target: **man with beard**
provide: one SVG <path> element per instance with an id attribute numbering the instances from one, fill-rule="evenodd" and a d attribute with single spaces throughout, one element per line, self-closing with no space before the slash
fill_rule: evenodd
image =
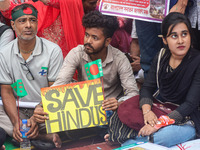
<path id="1" fill-rule="evenodd" d="M 30 130 L 27 132 L 28 138 L 34 139 L 36 138 L 40 138 L 44 140 L 48 140 L 54 143 L 56 147 L 61 147 L 61 142 L 59 136 L 56 134 L 46 134 L 44 124 L 38 125 L 33 116 L 34 109 L 41 100 L 40 89 L 52 85 L 56 78 L 57 73 L 62 65 L 63 59 L 61 50 L 59 46 L 45 39 L 36 36 L 37 32 L 38 23 L 37 16 L 37 10 L 33 5 L 29 4 L 22 4 L 15 7 L 12 11 L 12 18 L 11 25 L 17 36 L 17 38 L 1 49 L 0 54 L 0 75 L 1 93 L 3 105 L 0 105 L 0 127 L 4 129 L 8 135 L 13 137 L 16 141 L 20 142 L 23 140 L 19 128 L 22 119 L 27 119 Z M 28 95 L 25 96 L 19 99 L 19 112 L 17 111 L 16 100 L 16 91 L 15 93 L 10 85 L 14 83 L 21 78 Z"/>
<path id="2" fill-rule="evenodd" d="M 77 68 L 78 72 L 78 81 L 83 81 L 88 80 L 84 67 L 84 65 L 92 61 L 99 59 L 101 59 L 102 63 L 103 73 L 103 78 L 105 95 L 105 99 L 102 105 L 104 110 L 112 110 L 112 111 L 116 110 L 121 102 L 129 98 L 138 94 L 138 90 L 133 74 L 132 69 L 128 60 L 124 54 L 119 50 L 109 45 L 111 41 L 113 35 L 115 31 L 118 27 L 118 22 L 116 17 L 106 16 L 97 11 L 94 11 L 84 16 L 82 22 L 85 29 L 84 45 L 80 45 L 70 51 L 70 52 L 66 57 L 64 61 L 63 65 L 55 82 L 53 86 L 65 84 L 69 83 L 72 79 L 74 73 Z"/>
<path id="3" fill-rule="evenodd" d="M 53 86 L 63 85 L 70 83 L 76 70 L 78 71 L 78 81 L 83 81 L 88 80 L 85 70 L 84 65 L 88 63 L 96 60 L 100 58 L 102 62 L 105 99 L 102 105 L 103 109 L 113 111 L 115 111 L 122 102 L 127 99 L 138 94 L 138 91 L 131 66 L 126 56 L 119 50 L 109 45 L 111 41 L 113 34 L 118 27 L 118 22 L 116 17 L 102 15 L 99 11 L 94 11 L 87 14 L 83 17 L 82 23 L 85 28 L 84 45 L 79 45 L 71 50 L 65 59 L 63 65 Z M 42 108 L 36 107 L 39 108 L 35 110 L 34 115 L 37 121 L 43 122 L 47 118 L 45 117 L 46 113 L 42 112 Z"/>

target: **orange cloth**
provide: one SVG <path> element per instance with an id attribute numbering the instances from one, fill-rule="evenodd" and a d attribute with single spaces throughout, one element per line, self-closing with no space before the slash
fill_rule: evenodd
<path id="1" fill-rule="evenodd" d="M 164 115 L 163 115 L 159 117 L 158 122 L 154 127 L 154 128 L 158 129 L 165 126 L 170 125 L 175 123 L 175 120 L 174 119 L 170 119 L 168 116 Z"/>

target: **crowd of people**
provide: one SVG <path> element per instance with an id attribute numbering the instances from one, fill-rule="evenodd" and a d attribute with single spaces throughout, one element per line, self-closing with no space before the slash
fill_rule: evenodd
<path id="1" fill-rule="evenodd" d="M 131 130 L 132 134 L 121 141 L 114 140 L 118 134 L 110 135 L 111 132 L 107 132 L 114 126 L 111 123 L 107 126 L 104 137 L 106 142 L 118 142 L 123 145 L 126 145 L 140 141 L 148 141 L 168 147 L 200 137 L 200 80 L 199 76 L 200 71 L 199 32 L 198 0 L 170 0 L 170 13 L 163 19 L 162 24 L 144 21 L 104 15 L 98 11 L 98 0 L 40 0 L 36 1 L 28 0 L 0 0 L 0 8 L 1 14 L 0 31 L 0 79 L 1 89 L 0 112 L 0 150 L 5 150 L 4 143 L 7 135 L 13 138 L 12 142 L 18 145 L 23 140 L 19 128 L 22 119 L 27 119 L 30 129 L 26 134 L 31 140 L 32 145 L 41 149 L 45 147 L 46 149 L 59 148 L 62 146 L 61 134 L 71 139 L 81 131 L 75 129 L 69 137 L 68 131 L 46 134 L 45 120 L 49 120 L 48 115 L 43 109 L 41 98 L 40 89 L 46 87 L 68 84 L 73 80 L 80 81 L 88 80 L 84 67 L 85 64 L 100 59 L 102 62 L 105 99 L 102 103 L 102 109 L 113 112 L 110 117 L 111 121 L 115 119 L 124 124 L 123 120 L 120 120 L 120 114 L 119 110 L 131 102 L 135 103 L 137 106 L 129 110 L 130 116 L 133 120 L 131 124 L 126 122 L 126 128 Z M 173 103 L 177 107 L 170 112 L 161 116 L 157 116 L 152 107 L 156 99 L 163 103 Z M 19 98 L 19 103 L 16 103 L 16 93 L 10 85 L 14 83 L 21 78 L 28 95 Z M 105 129 L 97 127 L 92 129 L 93 132 L 101 132 Z M 86 129 L 82 134 L 87 135 L 90 129 Z M 9 19 L 11 23 L 4 21 L 3 24 L 3 19 Z M 139 113 L 141 122 L 133 118 L 138 118 Z M 116 125 L 116 132 L 120 132 Z M 73 76 L 77 73 L 77 77 Z"/>

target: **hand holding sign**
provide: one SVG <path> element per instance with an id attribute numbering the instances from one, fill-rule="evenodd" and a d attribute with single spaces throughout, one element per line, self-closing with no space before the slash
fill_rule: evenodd
<path id="1" fill-rule="evenodd" d="M 102 108 L 107 111 L 108 110 L 110 110 L 115 111 L 118 107 L 118 101 L 114 98 L 109 98 L 105 100 L 102 102 Z"/>
<path id="2" fill-rule="evenodd" d="M 48 120 L 50 118 L 46 116 L 49 114 L 45 112 L 44 111 L 42 107 L 36 107 L 34 111 L 33 117 L 34 116 L 36 122 L 40 123 L 44 123 L 46 121 L 44 120 Z"/>
<path id="3" fill-rule="evenodd" d="M 44 111 L 48 113 L 49 120 L 45 120 L 46 125 L 47 133 L 51 133 L 68 130 L 98 126 L 107 124 L 106 118 L 105 116 L 105 112 L 102 108 L 102 102 L 104 99 L 102 89 L 102 85 L 100 79 L 94 79 L 96 80 L 91 80 L 80 82 L 73 83 L 65 85 L 58 86 L 46 88 L 41 88 L 41 94 L 43 105 Z"/>

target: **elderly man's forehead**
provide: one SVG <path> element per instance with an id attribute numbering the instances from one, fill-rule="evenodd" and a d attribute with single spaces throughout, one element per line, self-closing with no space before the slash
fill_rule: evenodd
<path id="1" fill-rule="evenodd" d="M 38 19 L 34 16 L 32 15 L 24 15 L 20 17 L 15 20 L 24 19 Z"/>

